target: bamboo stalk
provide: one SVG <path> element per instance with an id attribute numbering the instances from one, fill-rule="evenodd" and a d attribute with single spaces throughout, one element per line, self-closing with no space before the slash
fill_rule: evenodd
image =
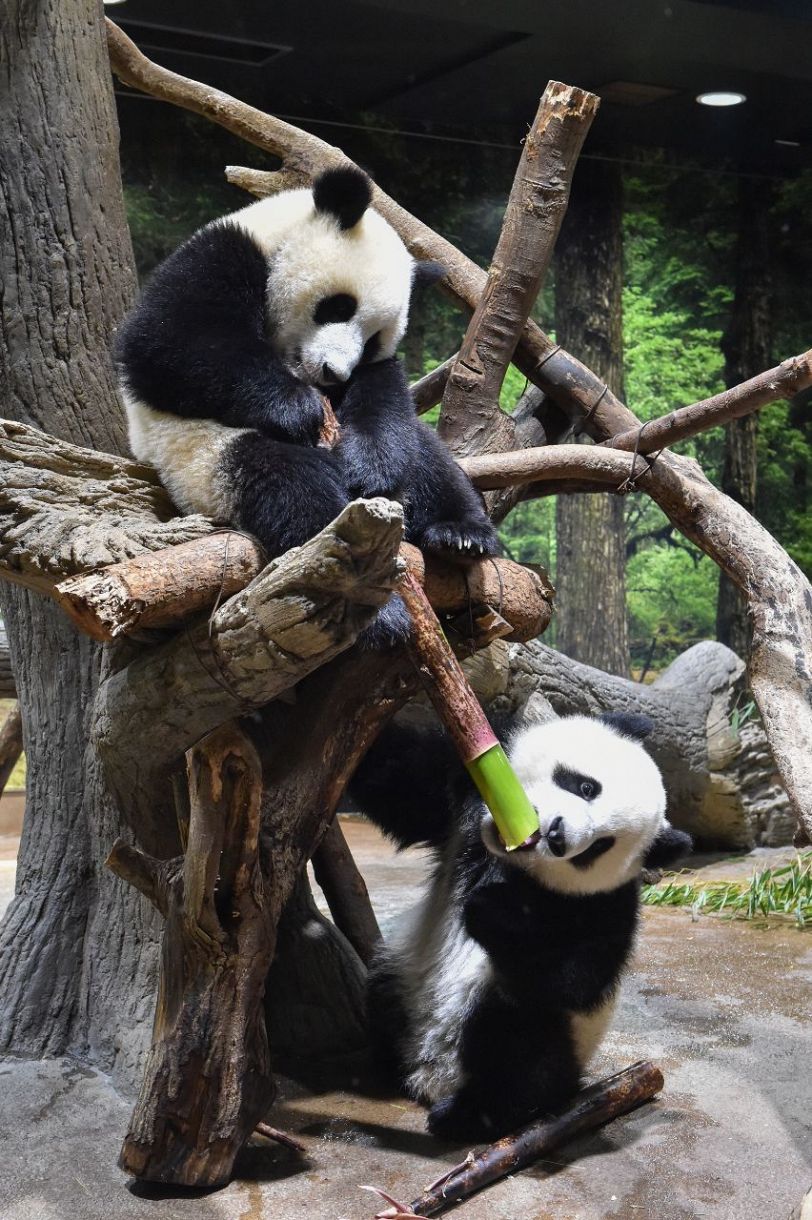
<path id="1" fill-rule="evenodd" d="M 422 587 L 410 571 L 401 580 L 399 590 L 412 618 L 413 630 L 410 649 L 423 677 L 427 692 L 451 736 L 463 762 L 477 786 L 493 817 L 502 840 L 509 849 L 519 847 L 539 831 L 539 818 L 519 782 L 445 636 Z"/>

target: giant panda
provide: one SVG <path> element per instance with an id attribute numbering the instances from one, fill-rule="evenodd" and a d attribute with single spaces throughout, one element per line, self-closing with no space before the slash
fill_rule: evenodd
<path id="1" fill-rule="evenodd" d="M 179 508 L 236 525 L 258 537 L 270 559 L 316 535 L 353 498 L 381 495 L 404 501 L 406 539 L 423 549 L 463 560 L 499 552 L 498 540 L 479 495 L 434 432 L 417 418 L 403 369 L 395 354 L 406 328 L 413 283 L 443 273 L 435 264 L 416 263 L 390 224 L 372 208 L 370 178 L 352 166 L 322 172 L 311 189 L 287 190 L 204 226 L 158 267 L 117 336 L 115 355 L 132 450 L 138 459 L 153 464 Z M 404 607 L 394 598 L 377 620 L 383 641 L 400 638 L 407 629 Z M 335 449 L 319 445 L 327 393 L 341 429 Z"/>
<path id="2" fill-rule="evenodd" d="M 460 1141 L 496 1138 L 542 1113 L 556 1110 L 578 1090 L 580 1079 L 611 1018 L 619 982 L 633 947 L 638 920 L 641 868 L 671 863 L 691 847 L 690 837 L 670 826 L 665 817 L 666 798 L 659 770 L 640 743 L 652 726 L 644 717 L 615 714 L 596 719 L 576 716 L 539 723 L 508 722 L 500 733 L 512 763 L 540 817 L 540 832 L 521 849 L 506 851 L 490 816 L 443 734 L 396 723 L 381 735 L 356 772 L 350 791 L 361 810 L 399 845 L 428 844 L 437 858 L 423 898 L 378 953 L 371 970 L 368 990 L 370 1029 L 376 1050 L 395 1072 L 409 1095 L 429 1106 L 428 1129 L 439 1137 Z"/>

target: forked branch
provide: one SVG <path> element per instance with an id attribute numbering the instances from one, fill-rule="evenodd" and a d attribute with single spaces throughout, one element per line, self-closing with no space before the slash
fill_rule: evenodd
<path id="1" fill-rule="evenodd" d="M 514 422 L 499 406 L 499 395 L 506 371 L 547 272 L 568 201 L 574 167 L 600 101 L 592 94 L 551 80 L 544 91 L 535 119 L 526 137 L 483 293 L 477 304 L 444 390 L 439 431 L 457 457 L 514 448 Z"/>

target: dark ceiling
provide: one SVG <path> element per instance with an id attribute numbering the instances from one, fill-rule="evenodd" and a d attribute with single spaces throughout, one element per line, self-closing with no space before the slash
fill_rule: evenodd
<path id="1" fill-rule="evenodd" d="M 591 89 L 604 99 L 590 138 L 589 150 L 623 157 L 636 147 L 659 146 L 709 162 L 728 161 L 749 171 L 785 174 L 812 163 L 812 0 L 313 0 L 172 0 L 128 0 L 106 10 L 152 58 L 179 72 L 206 81 L 278 114 L 335 120 L 360 111 L 372 112 L 403 129 L 464 134 L 516 143 L 531 118 L 546 81 L 551 77 Z M 721 89 L 741 91 L 747 103 L 730 109 L 713 109 L 696 104 L 696 93 Z"/>

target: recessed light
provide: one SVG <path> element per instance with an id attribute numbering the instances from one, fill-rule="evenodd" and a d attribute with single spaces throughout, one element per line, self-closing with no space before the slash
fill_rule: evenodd
<path id="1" fill-rule="evenodd" d="M 715 107 L 728 107 L 738 105 L 746 101 L 746 95 L 739 92 L 727 91 L 713 91 L 699 94 L 695 100 L 700 104 Z"/>

